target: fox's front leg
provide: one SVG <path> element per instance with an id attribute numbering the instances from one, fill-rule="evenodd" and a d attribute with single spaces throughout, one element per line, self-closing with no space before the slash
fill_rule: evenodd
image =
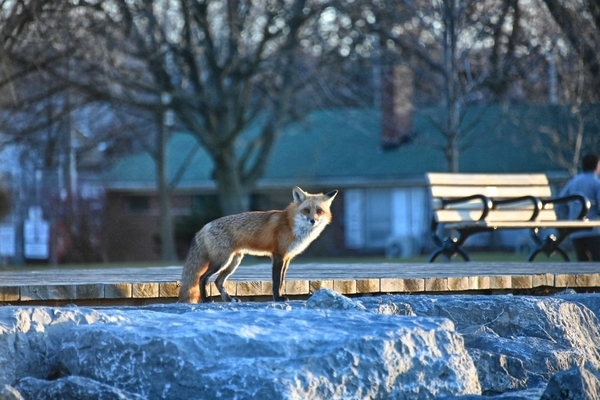
<path id="1" fill-rule="evenodd" d="M 286 271 L 290 261 L 289 259 L 284 259 L 278 255 L 273 255 L 272 278 L 272 285 L 273 295 L 274 301 L 288 301 L 287 298 L 282 296 L 283 289 L 283 285 Z"/>

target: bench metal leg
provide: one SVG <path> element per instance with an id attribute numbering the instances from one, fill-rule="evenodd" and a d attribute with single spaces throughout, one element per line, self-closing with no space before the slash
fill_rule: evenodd
<path id="1" fill-rule="evenodd" d="M 469 262 L 471 260 L 470 259 L 466 253 L 461 249 L 456 248 L 452 251 L 449 251 L 445 249 L 442 249 L 438 250 L 431 255 L 428 261 L 430 263 L 431 263 L 435 262 L 437 258 L 441 255 L 445 255 L 449 258 L 451 259 L 453 257 L 457 255 L 461 256 L 465 262 Z"/>
<path id="2" fill-rule="evenodd" d="M 428 262 L 432 263 L 441 255 L 445 255 L 450 259 L 457 255 L 461 256 L 465 262 L 471 261 L 470 259 L 465 251 L 460 248 L 463 243 L 468 235 L 461 234 L 463 233 L 458 231 L 458 237 L 449 236 L 443 239 L 436 236 L 434 238 L 434 242 L 441 248 L 433 253 L 429 258 Z"/>
<path id="3" fill-rule="evenodd" d="M 567 254 L 563 249 L 557 247 L 554 251 L 549 254 L 546 255 L 551 256 L 554 254 L 552 253 L 557 253 L 562 256 L 562 257 L 566 262 L 570 262 L 570 259 Z M 528 257 L 527 261 L 530 262 L 534 261 L 537 256 L 538 255 L 543 252 L 545 253 L 544 249 L 543 248 L 539 248 L 535 250 L 528 256 Z"/>
<path id="4" fill-rule="evenodd" d="M 536 228 L 531 230 L 531 235 L 533 239 L 539 246 L 529 255 L 527 262 L 532 262 L 539 254 L 543 252 L 549 257 L 557 253 L 562 257 L 565 262 L 570 262 L 570 259 L 565 251 L 561 248 L 559 246 L 567 236 L 569 232 L 558 231 L 558 237 L 553 234 L 550 234 L 544 237 L 540 237 L 539 229 Z"/>

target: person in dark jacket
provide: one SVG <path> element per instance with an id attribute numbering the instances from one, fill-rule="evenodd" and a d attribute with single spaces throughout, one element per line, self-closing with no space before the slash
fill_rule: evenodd
<path id="1" fill-rule="evenodd" d="M 587 153 L 582 159 L 582 171 L 577 175 L 570 179 L 560 193 L 560 197 L 576 194 L 583 194 L 591 203 L 591 207 L 587 215 L 588 220 L 598 220 L 600 212 L 600 180 L 598 179 L 600 174 L 600 161 L 598 155 L 591 153 Z M 600 261 L 600 228 L 593 228 L 595 229 L 574 232 L 570 236 L 576 252 L 578 261 Z M 581 205 L 577 202 L 570 202 L 568 208 L 568 219 L 576 219 L 581 209 Z"/>

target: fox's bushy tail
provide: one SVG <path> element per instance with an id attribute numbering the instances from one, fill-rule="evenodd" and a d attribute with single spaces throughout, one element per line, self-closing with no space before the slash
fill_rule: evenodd
<path id="1" fill-rule="evenodd" d="M 201 277 L 208 267 L 208 262 L 202 250 L 199 238 L 195 237 L 184 264 L 178 302 L 183 303 L 197 303 L 201 301 L 199 282 Z"/>

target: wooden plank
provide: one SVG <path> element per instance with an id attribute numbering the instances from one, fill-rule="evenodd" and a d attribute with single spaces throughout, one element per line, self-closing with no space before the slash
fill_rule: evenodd
<path id="1" fill-rule="evenodd" d="M 254 296 L 261 292 L 261 286 L 262 286 L 260 281 L 255 281 L 253 282 L 238 282 L 237 287 L 237 296 Z"/>
<path id="2" fill-rule="evenodd" d="M 155 298 L 159 296 L 159 292 L 158 283 L 134 283 L 132 287 L 132 298 Z"/>
<path id="3" fill-rule="evenodd" d="M 399 263 L 355 263 L 325 264 L 321 263 L 305 264 L 298 262 L 289 270 L 284 294 L 308 296 L 321 288 L 332 288 L 346 294 L 413 293 L 429 291 L 450 293 L 454 292 L 492 290 L 526 290 L 539 287 L 562 289 L 566 287 L 591 289 L 600 287 L 600 263 L 554 262 L 537 263 L 517 262 L 507 262 Z M 1 301 L 15 303 L 31 301 L 45 302 L 85 300 L 88 304 L 97 297 L 98 301 L 116 299 L 163 301 L 177 298 L 181 268 L 148 267 L 142 268 L 107 269 L 91 272 L 87 271 L 54 269 L 26 271 L 0 271 L 0 278 L 3 282 L 2 290 L 6 293 Z M 271 267 L 267 264 L 242 265 L 225 285 L 231 296 L 250 297 L 271 295 Z M 30 284 L 44 281 L 44 285 Z M 211 296 L 219 296 L 215 289 Z M 158 296 L 154 289 L 158 287 Z"/>
<path id="4" fill-rule="evenodd" d="M 427 173 L 426 177 L 430 185 L 470 185 L 474 184 L 487 185 L 504 185 L 508 184 L 529 185 L 548 185 L 549 183 L 545 174 L 506 174 L 502 173 L 498 174 L 459 173 Z"/>
<path id="5" fill-rule="evenodd" d="M 425 278 L 410 278 L 404 280 L 404 285 L 405 291 L 410 293 L 415 292 L 421 292 L 425 291 Z"/>
<path id="6" fill-rule="evenodd" d="M 512 275 L 511 278 L 511 289 L 532 289 L 533 287 L 533 276 L 529 275 Z"/>
<path id="7" fill-rule="evenodd" d="M 556 287 L 572 288 L 581 287 L 598 287 L 600 284 L 600 274 L 556 274 L 555 279 L 555 283 Z"/>
<path id="8" fill-rule="evenodd" d="M 361 279 L 356 281 L 356 293 L 359 294 L 380 293 L 380 279 Z"/>
<path id="9" fill-rule="evenodd" d="M 591 229 L 595 227 L 600 227 L 600 221 L 568 221 L 533 221 L 529 222 L 517 221 L 486 221 L 464 222 L 458 222 L 446 224 L 445 227 L 450 229 L 469 228 L 496 229 L 529 229 L 536 228 L 543 229 L 558 228 L 579 229 L 583 230 L 587 229 Z"/>
<path id="10" fill-rule="evenodd" d="M 357 292 L 356 280 L 348 279 L 350 280 L 334 280 L 333 286 L 333 290 L 342 294 L 356 294 Z"/>
<path id="11" fill-rule="evenodd" d="M 313 280 L 309 281 L 309 292 L 310 294 L 314 293 L 319 290 L 324 289 L 329 289 L 333 290 L 333 280 Z"/>
<path id="12" fill-rule="evenodd" d="M 158 292 L 159 297 L 164 298 L 177 298 L 179 294 L 180 286 L 180 282 L 178 281 L 174 281 L 176 282 L 163 282 L 159 283 L 159 294 Z"/>
<path id="13" fill-rule="evenodd" d="M 3 302 L 9 302 L 16 301 L 20 300 L 20 292 L 19 287 L 14 286 L 10 287 L 11 286 L 7 287 L 0 287 L 0 301 Z"/>
<path id="14" fill-rule="evenodd" d="M 401 293 L 406 291 L 404 283 L 404 279 L 396 278 L 382 278 L 380 281 L 380 289 L 382 293 L 392 294 L 393 293 Z"/>
<path id="15" fill-rule="evenodd" d="M 104 284 L 104 298 L 111 299 L 115 299 L 132 298 L 132 283 L 110 283 L 108 284 Z"/>
<path id="16" fill-rule="evenodd" d="M 494 186 L 490 185 L 482 186 L 461 186 L 457 185 L 451 186 L 436 186 L 430 186 L 431 196 L 435 198 L 460 198 L 475 195 L 483 195 L 493 199 L 500 199 L 513 198 L 525 196 L 534 196 L 540 198 L 548 198 L 552 196 L 552 192 L 550 186 Z"/>
<path id="17" fill-rule="evenodd" d="M 532 276 L 532 286 L 533 288 L 540 287 L 551 287 L 555 285 L 555 278 L 554 274 L 548 273 L 544 273 L 542 274 L 536 274 Z"/>
<path id="18" fill-rule="evenodd" d="M 432 292 L 443 292 L 448 291 L 448 280 L 449 279 L 445 278 L 435 277 L 437 278 L 426 278 L 425 281 L 425 291 Z"/>
<path id="19" fill-rule="evenodd" d="M 442 199 L 436 198 L 432 200 L 432 209 L 437 210 L 445 209 L 448 210 L 483 210 L 484 206 L 482 200 L 478 199 L 442 206 Z M 534 203 L 530 200 L 525 200 L 507 204 L 499 204 L 493 209 L 497 210 L 534 209 Z M 552 210 L 553 206 L 549 204 L 543 208 L 547 210 Z"/>
<path id="20" fill-rule="evenodd" d="M 509 275 L 502 275 L 500 276 L 490 276 L 490 289 L 511 289 L 512 287 L 512 277 Z"/>
<path id="21" fill-rule="evenodd" d="M 284 290 L 283 288 L 284 295 L 304 295 L 309 293 L 309 280 L 285 280 L 284 283 Z"/>
<path id="22" fill-rule="evenodd" d="M 493 222 L 500 222 L 519 221 L 526 222 L 530 220 L 533 215 L 533 209 L 527 209 L 523 210 L 490 210 L 484 221 Z M 438 222 L 478 221 L 482 215 L 482 210 L 439 210 L 434 212 L 435 217 Z M 536 220 L 539 221 L 557 221 L 556 213 L 552 210 L 541 210 Z"/>
<path id="23" fill-rule="evenodd" d="M 21 300 L 72 300 L 77 298 L 75 285 L 29 285 L 21 287 Z"/>
<path id="24" fill-rule="evenodd" d="M 472 290 L 485 290 L 490 289 L 490 277 L 488 276 L 469 276 L 468 280 L 469 282 L 469 289 Z"/>
<path id="25" fill-rule="evenodd" d="M 465 291 L 469 290 L 470 283 L 469 282 L 469 278 L 465 276 L 463 277 L 448 277 L 447 280 L 448 290 L 451 291 Z"/>
<path id="26" fill-rule="evenodd" d="M 104 284 L 84 284 L 82 285 L 75 285 L 75 295 L 74 299 L 93 299 L 104 298 Z"/>

